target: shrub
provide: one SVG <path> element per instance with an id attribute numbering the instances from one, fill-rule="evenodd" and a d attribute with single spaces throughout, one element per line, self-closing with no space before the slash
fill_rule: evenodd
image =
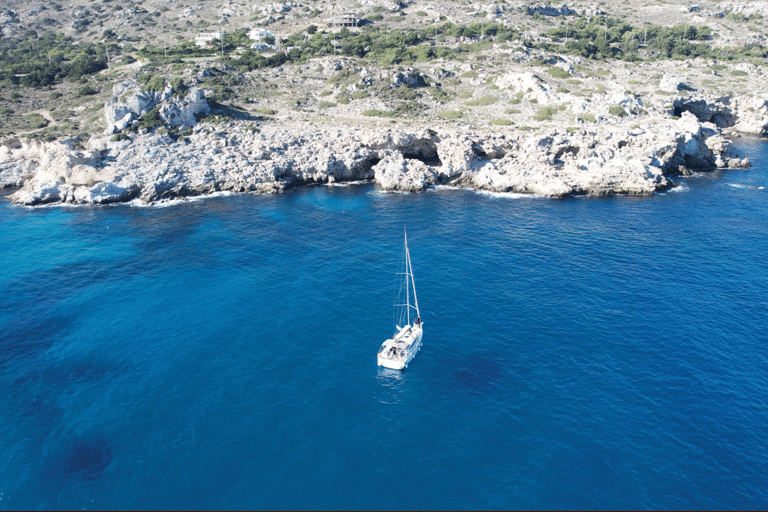
<path id="1" fill-rule="evenodd" d="M 539 121 L 543 121 L 550 120 L 554 114 L 556 114 L 558 109 L 554 107 L 544 107 L 539 109 L 534 117 L 535 120 Z"/>
<path id="2" fill-rule="evenodd" d="M 571 74 L 564 70 L 558 67 L 551 67 L 547 69 L 547 71 L 550 75 L 556 78 L 562 79 L 566 79 L 571 77 Z"/>
<path id="3" fill-rule="evenodd" d="M 117 133 L 110 138 L 110 141 L 116 142 L 130 139 L 130 137 L 125 134 L 121 133 Z"/>
<path id="4" fill-rule="evenodd" d="M 435 100 L 439 101 L 448 102 L 453 98 L 449 94 L 445 92 L 441 89 L 433 87 L 430 87 L 429 90 Z"/>
<path id="5" fill-rule="evenodd" d="M 326 101 L 322 101 L 318 104 L 318 108 L 324 109 L 332 107 L 338 105 L 334 102 Z"/>
<path id="6" fill-rule="evenodd" d="M 351 99 L 356 100 L 365 98 L 370 97 L 370 95 L 367 91 L 363 90 L 358 90 L 351 95 Z"/>
<path id="7" fill-rule="evenodd" d="M 489 121 L 490 124 L 504 126 L 508 126 L 514 124 L 513 121 L 505 119 L 493 119 Z"/>
<path id="8" fill-rule="evenodd" d="M 733 70 L 729 73 L 733 76 L 748 76 L 748 73 L 744 71 L 740 70 Z"/>
<path id="9" fill-rule="evenodd" d="M 579 128 L 577 127 L 567 127 L 566 130 L 570 135 L 579 131 Z"/>
<path id="10" fill-rule="evenodd" d="M 426 12 L 422 11 L 417 11 L 416 10 L 415 15 L 425 17 L 429 15 Z"/>
<path id="11" fill-rule="evenodd" d="M 160 106 L 157 106 L 142 116 L 139 122 L 139 127 L 147 128 L 151 129 L 163 125 L 162 121 L 159 117 Z"/>
<path id="12" fill-rule="evenodd" d="M 460 75 L 464 78 L 475 78 L 478 76 L 477 72 L 473 71 L 468 71 Z"/>
<path id="13" fill-rule="evenodd" d="M 561 93 L 570 93 L 570 90 L 564 87 L 557 87 L 556 92 Z"/>
<path id="14" fill-rule="evenodd" d="M 261 115 L 275 115 L 279 112 L 278 111 L 273 109 L 255 109 L 255 112 Z"/>
<path id="15" fill-rule="evenodd" d="M 485 95 L 481 97 L 481 98 L 464 103 L 468 106 L 486 106 L 497 102 L 498 98 L 494 96 L 490 95 Z"/>
<path id="16" fill-rule="evenodd" d="M 616 116 L 621 117 L 626 117 L 627 115 L 626 111 L 621 106 L 617 105 L 609 107 L 609 113 Z"/>
<path id="17" fill-rule="evenodd" d="M 583 121 L 588 122 L 592 122 L 592 123 L 596 122 L 596 117 L 592 114 L 583 114 L 585 115 L 578 116 L 577 119 Z"/>
<path id="18" fill-rule="evenodd" d="M 25 120 L 29 129 L 36 129 L 43 128 L 49 124 L 49 121 L 38 114 L 33 114 L 24 116 L 24 120 Z"/>
<path id="19" fill-rule="evenodd" d="M 62 97 L 64 95 L 56 90 L 55 92 L 51 93 L 49 97 L 51 100 L 55 100 Z"/>
<path id="20" fill-rule="evenodd" d="M 396 117 L 399 115 L 395 112 L 385 111 L 374 109 L 370 109 L 361 112 L 360 115 L 364 116 L 375 117 Z"/>
<path id="21" fill-rule="evenodd" d="M 450 111 L 444 111 L 439 114 L 442 117 L 447 119 L 452 120 L 458 119 L 462 117 L 462 113 L 458 111 L 448 110 Z"/>
<path id="22" fill-rule="evenodd" d="M 94 89 L 87 85 L 85 86 L 80 88 L 77 92 L 78 96 L 84 96 L 97 94 L 99 91 Z"/>
<path id="23" fill-rule="evenodd" d="M 517 114 L 521 113 L 521 111 L 517 109 L 506 109 L 505 112 L 507 114 Z"/>
<path id="24" fill-rule="evenodd" d="M 175 77 L 169 82 L 174 91 L 174 95 L 180 95 L 184 93 L 187 89 L 187 88 L 183 81 L 182 77 Z"/>
<path id="25" fill-rule="evenodd" d="M 143 88 L 144 91 L 156 91 L 154 92 L 162 91 L 165 87 L 165 81 L 163 77 L 159 76 L 150 76 L 145 84 Z"/>

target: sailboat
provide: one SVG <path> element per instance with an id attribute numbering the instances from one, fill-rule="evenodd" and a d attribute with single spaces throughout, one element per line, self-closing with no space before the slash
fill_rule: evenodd
<path id="1" fill-rule="evenodd" d="M 398 279 L 399 289 L 396 295 L 394 305 L 394 336 L 383 343 L 377 354 L 378 365 L 387 368 L 398 370 L 403 370 L 414 357 L 421 347 L 423 328 L 423 323 L 421 322 L 410 256 L 407 241 L 407 233 L 404 229 L 403 267 L 397 276 L 402 276 L 402 280 Z M 413 294 L 413 304 L 411 304 L 411 294 Z"/>

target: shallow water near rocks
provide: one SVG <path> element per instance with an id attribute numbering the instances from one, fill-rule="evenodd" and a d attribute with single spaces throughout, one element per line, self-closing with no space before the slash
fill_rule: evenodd
<path id="1" fill-rule="evenodd" d="M 550 199 L 486 194 L 440 188 L 421 194 L 387 194 L 369 185 L 308 188 L 274 196 L 236 195 L 155 208 L 117 207 L 27 209 L 0 204 L 0 508 L 244 508 L 534 508 L 768 508 L 768 262 L 768 164 L 768 143 L 746 139 L 738 142 L 753 160 L 752 170 L 706 172 L 682 179 L 680 189 L 648 197 Z M 405 373 L 377 369 L 375 352 L 392 331 L 392 291 L 401 249 L 403 225 L 407 228 L 424 328 L 424 346 Z"/>

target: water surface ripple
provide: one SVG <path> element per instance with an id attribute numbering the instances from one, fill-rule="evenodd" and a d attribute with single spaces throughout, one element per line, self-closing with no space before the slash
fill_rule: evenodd
<path id="1" fill-rule="evenodd" d="M 647 197 L 549 199 L 498 196 L 439 188 L 420 194 L 386 194 L 369 185 L 311 188 L 273 196 L 240 195 L 154 208 L 119 207 L 23 209 L 0 202 L 0 509 L 39 508 L 409 509 L 768 508 L 768 307 L 768 146 L 762 141 L 744 140 L 755 167 L 748 171 L 718 171 L 683 179 L 679 190 Z M 392 288 L 406 224 L 425 327 L 424 348 L 404 374 L 377 369 L 374 354 L 391 329 Z"/>

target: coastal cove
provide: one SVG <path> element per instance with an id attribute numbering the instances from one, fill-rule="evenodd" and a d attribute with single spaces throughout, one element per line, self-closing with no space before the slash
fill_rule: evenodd
<path id="1" fill-rule="evenodd" d="M 296 188 L 277 194 L 238 194 L 140 207 L 134 205 L 25 207 L 11 204 L 5 189 L 0 205 L 0 404 L 0 509 L 211 508 L 241 509 L 352 508 L 547 508 L 768 508 L 766 376 L 768 305 L 768 142 L 741 136 L 732 145 L 752 162 L 749 169 L 722 169 L 673 178 L 678 186 L 648 195 L 551 198 L 437 186 L 418 193 L 387 192 L 372 183 Z M 391 333 L 392 288 L 405 225 L 425 328 L 423 349 L 405 373 L 377 369 L 376 350 Z"/>

